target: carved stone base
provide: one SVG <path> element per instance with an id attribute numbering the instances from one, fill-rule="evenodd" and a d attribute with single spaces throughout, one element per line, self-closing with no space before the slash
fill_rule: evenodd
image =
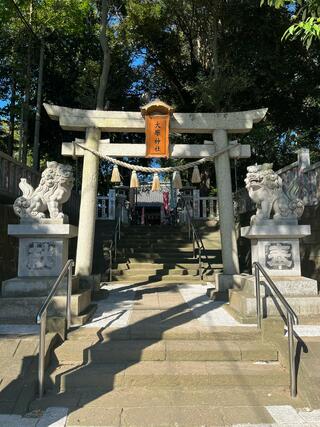
<path id="1" fill-rule="evenodd" d="M 2 286 L 1 293 L 2 297 L 29 297 L 33 296 L 38 297 L 47 296 L 51 288 L 56 280 L 56 277 L 16 277 L 2 282 Z M 67 278 L 65 277 L 59 287 L 57 291 L 56 295 L 66 295 L 67 289 Z M 73 277 L 72 284 L 72 292 L 76 291 L 79 287 L 79 281 L 77 277 Z"/>
<path id="2" fill-rule="evenodd" d="M 67 224 L 53 222 L 47 223 L 38 223 L 34 222 L 30 223 L 17 224 L 8 226 L 8 234 L 19 238 L 19 246 L 18 277 L 3 282 L 1 294 L 3 298 L 16 297 L 42 297 L 47 296 L 56 279 L 60 273 L 68 258 L 68 246 L 69 238 L 77 236 L 77 227 Z M 59 289 L 58 294 L 63 295 L 66 291 L 66 278 Z M 76 290 L 76 280 L 74 288 Z"/>
<path id="3" fill-rule="evenodd" d="M 252 263 L 259 262 L 271 277 L 277 276 L 294 277 L 301 276 L 301 268 L 299 242 L 299 238 L 306 236 L 311 234 L 310 226 L 293 224 L 288 223 L 278 224 L 271 220 L 267 220 L 262 224 L 241 228 L 241 236 L 251 240 L 251 247 Z"/>
<path id="4" fill-rule="evenodd" d="M 30 323 L 34 324 L 36 320 L 36 316 L 38 312 L 45 300 L 45 296 L 31 297 L 10 297 L 0 298 L 0 323 L 21 323 L 19 324 Z M 92 314 L 91 295 L 91 290 L 79 290 L 71 296 L 71 309 L 74 326 L 79 323 L 82 323 L 81 318 L 87 319 L 89 314 Z M 56 317 L 65 317 L 66 307 L 66 297 L 63 295 L 58 295 L 53 298 L 53 302 L 49 305 L 48 312 L 48 319 L 53 316 Z"/>
<path id="5" fill-rule="evenodd" d="M 67 224 L 55 224 L 23 223 L 25 224 L 11 225 L 8 226 L 8 234 L 19 238 L 19 249 L 18 272 L 18 277 L 57 277 L 68 259 L 68 239 L 77 236 L 77 227 Z"/>

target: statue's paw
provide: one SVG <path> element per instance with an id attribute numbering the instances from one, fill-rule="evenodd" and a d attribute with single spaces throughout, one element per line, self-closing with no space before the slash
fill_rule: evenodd
<path id="1" fill-rule="evenodd" d="M 31 214 L 32 217 L 40 218 L 44 218 L 46 217 L 44 213 L 35 211 L 32 211 Z"/>
<path id="2" fill-rule="evenodd" d="M 253 215 L 250 219 L 250 225 L 254 225 L 256 222 L 256 215 Z"/>
<path id="3" fill-rule="evenodd" d="M 63 220 L 65 216 L 63 212 L 59 212 L 57 216 L 57 218 L 62 218 Z"/>

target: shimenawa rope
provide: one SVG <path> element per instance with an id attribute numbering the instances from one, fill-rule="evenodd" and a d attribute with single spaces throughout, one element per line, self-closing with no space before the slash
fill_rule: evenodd
<path id="1" fill-rule="evenodd" d="M 199 160 L 182 165 L 167 167 L 161 167 L 155 168 L 136 165 L 131 164 L 111 157 L 100 153 L 97 151 L 76 142 L 73 142 L 73 152 L 75 156 L 75 146 L 78 146 L 82 149 L 90 152 L 96 156 L 105 160 L 113 164 L 126 168 L 137 172 L 152 173 L 167 173 L 180 172 L 188 169 L 205 163 L 214 160 L 218 156 L 224 153 L 241 145 L 240 143 L 234 144 L 227 147 L 216 152 L 211 156 L 199 159 Z"/>

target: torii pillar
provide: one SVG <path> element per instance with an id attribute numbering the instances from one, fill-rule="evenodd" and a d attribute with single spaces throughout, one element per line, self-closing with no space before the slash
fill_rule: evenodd
<path id="1" fill-rule="evenodd" d="M 88 151 L 84 152 L 83 169 L 81 195 L 81 200 L 79 216 L 78 242 L 77 247 L 75 271 L 75 276 L 82 276 L 86 277 L 91 275 L 92 269 L 95 231 L 96 211 L 99 168 L 99 158 Z M 86 146 L 94 150 L 98 150 L 99 142 L 101 136 L 101 132 L 99 128 L 90 127 L 86 129 Z"/>
<path id="2" fill-rule="evenodd" d="M 231 170 L 230 163 L 230 157 L 228 152 L 218 156 L 215 160 L 215 167 L 217 186 L 219 213 L 219 217 L 223 266 L 223 275 L 216 276 L 216 284 L 220 291 L 233 286 L 233 275 L 239 274 L 239 262 L 235 229 L 234 216 L 234 210 L 232 192 Z M 213 131 L 213 139 L 216 149 L 220 150 L 229 146 L 227 131 L 223 129 L 218 129 Z"/>
<path id="3" fill-rule="evenodd" d="M 229 151 L 218 156 L 215 160 L 218 193 L 223 265 L 223 273 L 219 278 L 218 285 L 220 290 L 232 287 L 234 275 L 239 273 L 239 267 L 237 246 L 234 223 L 234 213 L 232 192 L 230 158 L 239 158 L 250 157 L 250 146 L 242 145 L 233 149 L 228 139 L 228 135 L 249 132 L 253 126 L 264 118 L 268 109 L 261 109 L 248 111 L 225 113 L 173 113 L 170 122 L 170 131 L 180 133 L 187 133 L 208 134 L 213 136 L 213 141 L 206 141 L 202 145 L 188 144 L 177 144 L 170 147 L 171 158 L 193 158 L 209 157 L 219 150 L 230 147 Z M 85 146 L 96 149 L 101 153 L 114 157 L 145 157 L 145 144 L 114 144 L 100 138 L 101 132 L 145 133 L 145 122 L 140 112 L 83 110 L 44 104 L 45 109 L 51 118 L 59 121 L 61 127 L 66 130 L 86 131 L 86 139 L 81 141 Z M 76 149 L 72 143 L 63 143 L 62 154 L 66 156 L 84 156 L 84 166 L 83 170 L 76 271 L 79 276 L 90 276 L 92 267 L 96 209 L 97 184 L 99 159 L 77 145 Z"/>

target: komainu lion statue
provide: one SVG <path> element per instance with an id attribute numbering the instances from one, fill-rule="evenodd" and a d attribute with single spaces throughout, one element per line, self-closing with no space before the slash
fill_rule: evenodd
<path id="1" fill-rule="evenodd" d="M 250 197 L 257 206 L 256 215 L 251 217 L 251 224 L 258 224 L 266 220 L 270 219 L 273 213 L 273 220 L 277 222 L 282 222 L 288 220 L 297 220 L 302 214 L 304 210 L 303 202 L 289 192 L 287 193 L 284 191 L 281 177 L 273 171 L 273 164 L 269 164 L 264 164 L 251 166 L 247 168 L 248 172 L 245 181 L 248 192 Z"/>
<path id="2" fill-rule="evenodd" d="M 47 163 L 47 167 L 42 173 L 39 186 L 35 189 L 29 184 L 25 178 L 21 178 L 19 186 L 22 192 L 22 196 L 16 199 L 13 206 L 14 211 L 20 218 L 27 219 L 40 219 L 46 217 L 45 212 L 49 210 L 49 215 L 51 219 L 64 218 L 65 216 L 62 211 L 62 206 L 70 197 L 74 181 L 72 166 L 63 164 L 53 161 Z"/>

